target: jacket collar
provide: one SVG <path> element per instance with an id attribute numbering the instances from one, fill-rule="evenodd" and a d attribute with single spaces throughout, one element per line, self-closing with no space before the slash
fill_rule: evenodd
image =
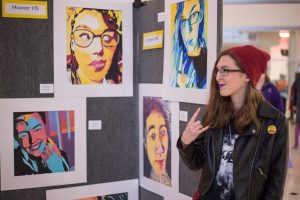
<path id="1" fill-rule="evenodd" d="M 257 114 L 259 118 L 274 118 L 274 108 L 271 107 L 269 103 L 265 100 L 262 101 L 260 105 L 259 105 Z M 259 131 L 255 125 L 253 124 L 255 123 L 251 123 L 247 129 L 246 127 L 246 130 L 244 134 L 242 134 L 243 136 L 248 135 L 259 135 Z M 220 139 L 219 137 L 223 134 L 218 134 L 221 133 L 215 130 L 211 132 L 213 133 L 212 134 L 215 138 L 215 140 L 219 140 Z M 261 125 L 263 125 L 262 123 Z"/>
<path id="2" fill-rule="evenodd" d="M 263 100 L 260 104 L 258 108 L 258 110 L 257 114 L 260 119 L 261 117 L 261 125 L 263 126 L 264 117 L 265 118 L 274 118 L 274 108 L 265 100 Z M 256 126 L 255 126 L 252 122 L 246 130 L 245 134 L 242 135 L 259 135 L 259 131 Z"/>
<path id="3" fill-rule="evenodd" d="M 259 105 L 258 110 L 258 117 L 267 118 L 273 118 L 275 117 L 274 112 L 274 108 L 272 108 L 272 107 L 266 100 L 262 100 L 264 101 Z"/>

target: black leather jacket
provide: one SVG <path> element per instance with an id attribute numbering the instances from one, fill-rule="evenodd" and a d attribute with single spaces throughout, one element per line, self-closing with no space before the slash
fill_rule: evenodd
<path id="1" fill-rule="evenodd" d="M 236 200 L 275 200 L 282 199 L 284 188 L 287 169 L 288 155 L 288 124 L 286 119 L 282 113 L 268 104 L 267 102 L 263 102 L 258 109 L 258 116 L 261 122 L 261 129 L 257 130 L 253 123 L 251 124 L 245 133 L 241 134 L 236 140 L 234 147 L 233 158 L 233 184 Z M 184 148 L 181 142 L 181 136 L 178 140 L 177 145 L 181 158 L 186 165 L 193 170 L 203 169 L 198 188 L 200 194 L 206 193 L 212 184 L 217 171 L 219 167 L 223 142 L 223 134 L 221 129 L 208 129 L 204 134 L 189 145 Z"/>

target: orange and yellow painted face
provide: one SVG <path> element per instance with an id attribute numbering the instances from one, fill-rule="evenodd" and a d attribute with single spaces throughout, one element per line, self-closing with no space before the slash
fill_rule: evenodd
<path id="1" fill-rule="evenodd" d="M 74 53 L 79 66 L 78 73 L 80 79 L 82 84 L 94 84 L 101 83 L 105 77 L 112 63 L 113 57 L 116 50 L 119 39 L 118 33 L 110 30 L 105 22 L 102 14 L 96 10 L 84 10 L 80 13 L 79 13 L 75 19 L 73 28 L 72 33 L 71 44 L 71 48 Z"/>
<path id="2" fill-rule="evenodd" d="M 187 50 L 188 55 L 192 57 L 194 56 L 198 56 L 200 53 L 200 42 L 198 37 L 199 33 L 198 34 L 200 22 L 202 21 L 203 17 L 203 12 L 201 11 L 200 4 L 198 0 L 188 0 L 184 2 L 184 6 L 183 11 L 181 17 L 181 22 L 180 24 L 181 32 L 184 44 Z"/>
<path id="3" fill-rule="evenodd" d="M 29 154 L 34 156 L 37 157 L 41 156 L 46 144 L 47 138 L 45 129 L 44 124 L 39 114 L 37 113 L 32 113 L 34 114 L 29 114 L 18 117 L 19 122 L 18 122 L 16 126 L 17 132 L 17 136 L 18 138 L 21 143 L 22 148 Z"/>
<path id="4" fill-rule="evenodd" d="M 161 113 L 156 111 L 152 111 L 146 120 L 146 148 L 149 161 L 154 173 L 159 176 L 162 175 L 165 170 L 166 166 L 167 154 L 168 150 L 169 140 L 168 131 L 165 119 Z"/>

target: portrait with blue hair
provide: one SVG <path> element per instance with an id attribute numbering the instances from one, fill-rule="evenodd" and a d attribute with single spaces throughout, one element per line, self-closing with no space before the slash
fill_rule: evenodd
<path id="1" fill-rule="evenodd" d="M 171 10 L 171 32 L 172 36 L 171 68 L 170 83 L 171 87 L 184 88 L 200 88 L 198 89 L 206 88 L 207 80 L 207 32 L 205 24 L 205 8 L 207 0 L 187 0 L 179 3 L 172 4 Z"/>

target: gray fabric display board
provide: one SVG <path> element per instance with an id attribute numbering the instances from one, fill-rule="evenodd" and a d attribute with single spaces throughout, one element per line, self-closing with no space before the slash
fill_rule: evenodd
<path id="1" fill-rule="evenodd" d="M 157 13 L 164 11 L 164 0 L 153 0 L 147 2 L 141 7 L 133 9 L 133 30 L 134 84 L 134 97 L 94 98 L 87 98 L 87 120 L 102 119 L 102 131 L 87 130 L 87 183 L 49 187 L 6 191 L 1 191 L 0 199 L 6 200 L 17 199 L 29 200 L 34 199 L 46 199 L 46 190 L 92 184 L 102 183 L 139 178 L 139 162 L 138 97 L 138 83 L 152 83 L 161 84 L 163 71 L 163 48 L 145 51 L 142 50 L 142 43 L 143 33 L 164 29 L 164 22 L 157 22 Z M 53 46 L 53 1 L 47 0 L 48 4 L 48 19 L 28 19 L 0 17 L 0 58 L 1 62 L 0 73 L 0 98 L 31 98 L 54 97 L 54 94 L 40 94 L 40 84 L 53 84 L 54 79 Z M 179 176 L 180 182 L 178 191 L 191 197 L 196 188 L 200 172 L 190 172 L 180 160 Z M 160 200 L 164 198 L 140 187 L 139 194 L 141 200 Z M 222 0 L 218 0 L 218 51 L 221 44 Z M 180 109 L 192 114 L 198 105 L 185 103 L 180 103 Z M 180 122 L 180 132 L 182 132 L 186 124 L 185 122 Z"/>
<path id="2" fill-rule="evenodd" d="M 87 181 L 84 185 L 111 182 L 138 178 L 138 123 L 136 123 L 138 117 L 137 112 L 138 108 L 137 97 L 137 73 L 135 70 L 134 75 L 134 97 L 110 98 L 87 98 L 87 121 L 98 119 L 102 121 L 102 130 L 87 130 Z M 40 84 L 53 84 L 54 78 L 53 67 L 53 1 L 48 0 L 48 19 L 32 19 L 8 18 L 0 17 L 0 51 L 1 69 L 0 78 L 0 98 L 30 98 L 53 97 L 53 94 L 40 94 Z M 21 199 L 27 200 L 36 199 L 46 199 L 46 190 L 67 187 L 83 185 L 83 184 L 76 184 L 74 185 L 66 185 L 51 187 L 17 190 L 1 191 L 0 199 L 6 200 Z M 88 123 L 84 121 L 81 123 Z"/>

